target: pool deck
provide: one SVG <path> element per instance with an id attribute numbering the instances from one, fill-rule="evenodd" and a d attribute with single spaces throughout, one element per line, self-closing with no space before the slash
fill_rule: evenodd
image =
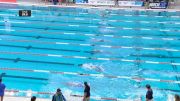
<path id="1" fill-rule="evenodd" d="M 4 99 L 4 101 L 30 101 L 30 98 L 28 97 L 17 97 L 5 96 Z M 68 98 L 67 99 L 66 97 L 67 101 L 82 101 L 82 98 L 72 97 Z M 37 98 L 36 101 L 53 101 L 51 99 L 47 99 Z"/>
<path id="2" fill-rule="evenodd" d="M 4 99 L 4 101 L 30 101 L 30 98 L 20 97 L 9 97 L 5 96 Z M 49 99 L 41 99 L 37 98 L 37 101 L 52 101 Z"/>

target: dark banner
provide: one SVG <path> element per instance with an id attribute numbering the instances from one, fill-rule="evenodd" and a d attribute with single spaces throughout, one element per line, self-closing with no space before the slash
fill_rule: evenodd
<path id="1" fill-rule="evenodd" d="M 168 5 L 168 2 L 151 2 L 153 3 L 149 3 L 149 7 L 153 9 L 166 9 Z"/>

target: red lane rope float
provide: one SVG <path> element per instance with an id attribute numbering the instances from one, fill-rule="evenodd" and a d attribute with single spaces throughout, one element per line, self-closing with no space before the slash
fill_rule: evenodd
<path id="1" fill-rule="evenodd" d="M 68 75 L 84 76 L 99 77 L 114 78 L 120 79 L 124 79 L 133 80 L 137 82 L 147 81 L 158 82 L 171 83 L 180 84 L 180 81 L 168 80 L 155 79 L 149 78 L 132 77 L 128 76 L 115 76 L 111 75 L 97 74 L 87 74 L 83 73 L 67 72 L 59 72 L 55 71 L 41 70 L 33 70 L 27 69 L 13 68 L 9 68 L 1 67 L 0 70 L 6 70 L 17 71 L 30 72 L 45 73 L 55 74 Z"/>

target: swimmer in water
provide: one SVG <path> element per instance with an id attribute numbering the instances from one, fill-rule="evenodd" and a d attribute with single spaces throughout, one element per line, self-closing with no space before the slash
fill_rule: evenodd
<path id="1" fill-rule="evenodd" d="M 105 42 L 105 40 L 103 39 L 98 39 L 92 38 L 93 42 Z"/>
<path id="2" fill-rule="evenodd" d="M 88 69 L 92 70 L 92 69 L 98 72 L 103 72 L 104 71 L 102 67 L 100 66 L 94 65 L 90 63 L 91 64 L 83 64 L 82 67 Z"/>
<path id="3" fill-rule="evenodd" d="M 66 82 L 68 83 L 64 83 L 68 86 L 75 87 L 79 87 L 83 88 L 85 86 L 81 83 L 77 82 Z"/>

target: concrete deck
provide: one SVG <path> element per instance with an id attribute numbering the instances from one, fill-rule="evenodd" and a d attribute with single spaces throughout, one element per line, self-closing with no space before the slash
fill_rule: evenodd
<path id="1" fill-rule="evenodd" d="M 31 98 L 27 97 L 16 97 L 8 96 L 4 96 L 4 101 L 30 101 Z M 82 98 L 76 97 L 66 97 L 66 100 L 69 101 L 82 101 Z M 48 99 L 37 98 L 36 101 L 52 101 L 50 98 Z"/>
<path id="2" fill-rule="evenodd" d="M 4 99 L 4 101 L 30 101 L 30 98 L 20 97 L 9 97 L 5 96 Z M 51 99 L 41 99 L 37 98 L 37 101 L 51 101 Z"/>

